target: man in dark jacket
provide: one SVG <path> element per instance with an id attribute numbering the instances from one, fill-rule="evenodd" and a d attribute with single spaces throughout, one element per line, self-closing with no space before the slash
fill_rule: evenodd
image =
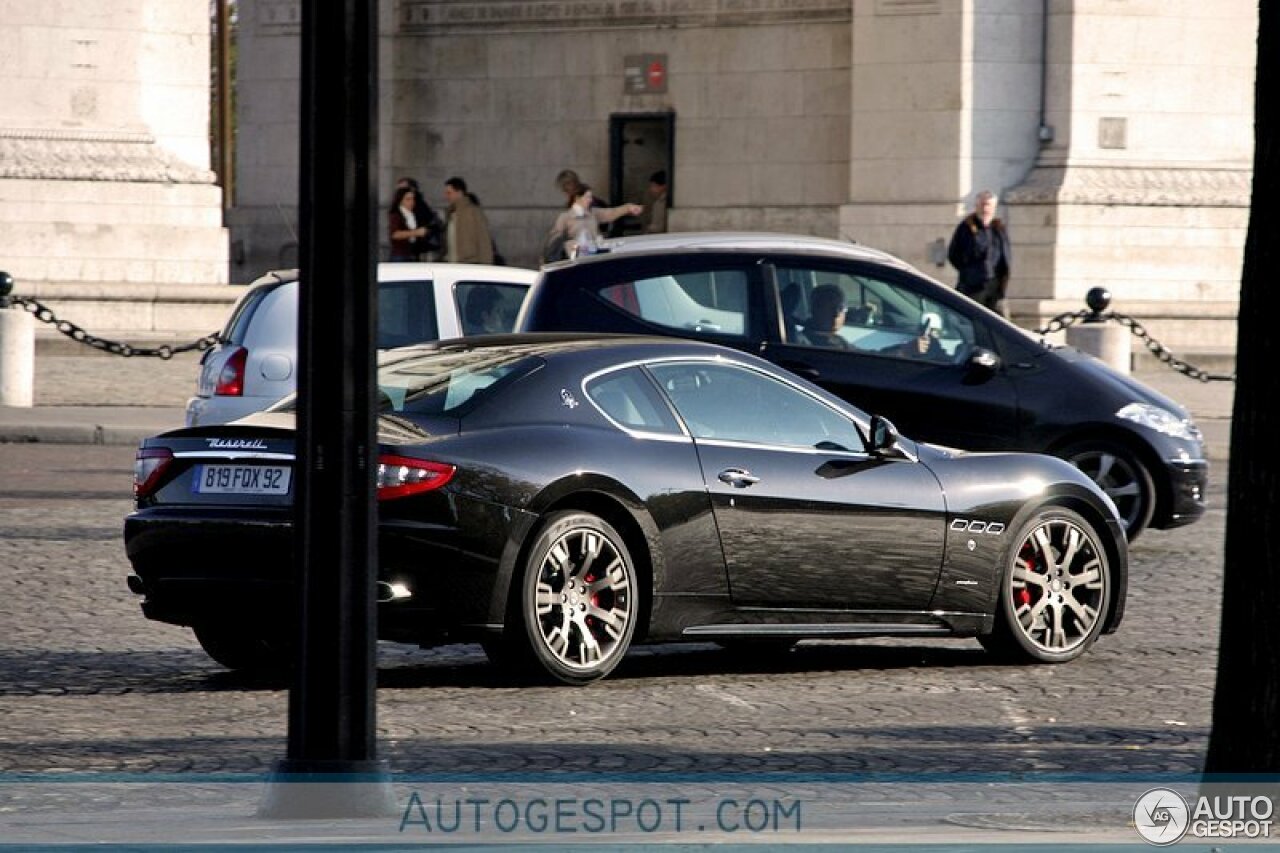
<path id="1" fill-rule="evenodd" d="M 948 248 L 948 260 L 959 271 L 958 290 L 993 311 L 1008 316 L 1004 301 L 1012 264 L 1010 239 L 1003 222 L 995 216 L 998 200 L 995 194 L 989 190 L 984 190 L 975 197 L 974 209 L 956 228 Z"/>

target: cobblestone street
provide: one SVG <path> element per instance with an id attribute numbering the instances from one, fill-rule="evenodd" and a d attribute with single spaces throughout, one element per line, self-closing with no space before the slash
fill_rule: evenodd
<path id="1" fill-rule="evenodd" d="M 1133 547 L 1128 611 L 1123 626 L 1075 664 L 1012 668 L 992 665 L 976 641 L 877 641 L 807 644 L 774 662 L 744 661 L 707 644 L 640 649 L 608 680 L 584 689 L 510 687 L 501 681 L 476 646 L 457 646 L 428 651 L 382 643 L 378 700 L 380 754 L 396 772 L 597 771 L 681 772 L 1195 773 L 1200 766 L 1208 734 L 1216 650 L 1225 497 L 1221 467 L 1214 472 L 1210 512 L 1202 522 L 1179 530 L 1147 532 Z M 121 539 L 122 518 L 129 510 L 131 448 L 0 444 L 0 567 L 7 585 L 0 617 L 0 772 L 259 772 L 284 756 L 287 692 L 284 684 L 256 682 L 225 672 L 202 653 L 188 630 L 147 621 L 123 582 L 129 570 Z"/>

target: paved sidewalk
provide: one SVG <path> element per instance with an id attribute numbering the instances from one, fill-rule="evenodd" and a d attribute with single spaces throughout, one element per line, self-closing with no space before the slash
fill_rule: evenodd
<path id="1" fill-rule="evenodd" d="M 0 407 L 0 442 L 27 442 L 134 445 L 147 436 L 183 425 L 185 401 L 194 391 L 199 355 L 187 352 L 167 361 L 155 358 L 130 358 L 92 353 L 84 356 L 37 355 L 34 408 Z M 1189 408 L 1205 435 L 1209 458 L 1214 462 L 1228 459 L 1231 410 L 1235 384 L 1226 382 L 1202 383 L 1165 368 L 1143 370 L 1134 375 L 1141 381 Z"/>

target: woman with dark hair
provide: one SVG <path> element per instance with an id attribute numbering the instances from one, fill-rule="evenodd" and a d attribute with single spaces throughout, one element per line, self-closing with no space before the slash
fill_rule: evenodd
<path id="1" fill-rule="evenodd" d="M 544 243 L 544 255 L 551 255 L 557 249 L 569 257 L 594 253 L 597 249 L 600 236 L 600 224 L 612 222 L 622 216 L 642 214 L 643 207 L 636 204 L 626 204 L 611 208 L 604 208 L 593 205 L 594 197 L 590 187 L 579 183 L 572 191 L 570 207 L 559 215 Z M 549 261 L 558 257 L 545 257 Z"/>
<path id="2" fill-rule="evenodd" d="M 418 261 L 421 254 L 425 251 L 429 233 L 428 222 L 418 205 L 419 199 L 417 192 L 409 186 L 401 186 L 396 191 L 387 215 L 388 219 L 388 233 L 391 247 L 390 261 Z M 420 222 L 420 217 L 425 220 Z"/>

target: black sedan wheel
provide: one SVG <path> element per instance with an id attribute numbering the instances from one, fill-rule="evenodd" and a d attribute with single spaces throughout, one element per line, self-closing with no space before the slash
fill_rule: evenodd
<path id="1" fill-rule="evenodd" d="M 1059 454 L 1093 480 L 1115 503 L 1128 540 L 1133 541 L 1149 523 L 1153 513 L 1155 491 L 1152 476 L 1133 451 L 1117 443 L 1101 440 L 1080 443 L 1063 449 Z"/>
<path id="2" fill-rule="evenodd" d="M 276 672 L 286 670 L 290 662 L 289 643 L 283 639 L 270 639 L 246 632 L 242 627 L 207 623 L 194 626 L 196 638 L 206 653 L 217 662 L 231 670 L 261 672 Z"/>
<path id="3" fill-rule="evenodd" d="M 594 515 L 578 512 L 562 512 L 551 515 L 529 553 L 520 594 L 520 614 L 529 651 L 542 671 L 567 684 L 584 684 L 607 675 L 622 659 L 633 637 L 638 613 L 639 594 L 634 566 L 621 536 L 608 524 Z"/>
<path id="4" fill-rule="evenodd" d="M 1075 512 L 1061 508 L 1048 508 L 1040 512 L 1020 530 L 1012 559 L 1003 581 L 994 633 L 981 639 L 991 651 L 1025 661 L 1064 662 L 1078 657 L 1098 638 L 1110 602 L 1111 578 L 1106 552 L 1092 526 Z"/>

